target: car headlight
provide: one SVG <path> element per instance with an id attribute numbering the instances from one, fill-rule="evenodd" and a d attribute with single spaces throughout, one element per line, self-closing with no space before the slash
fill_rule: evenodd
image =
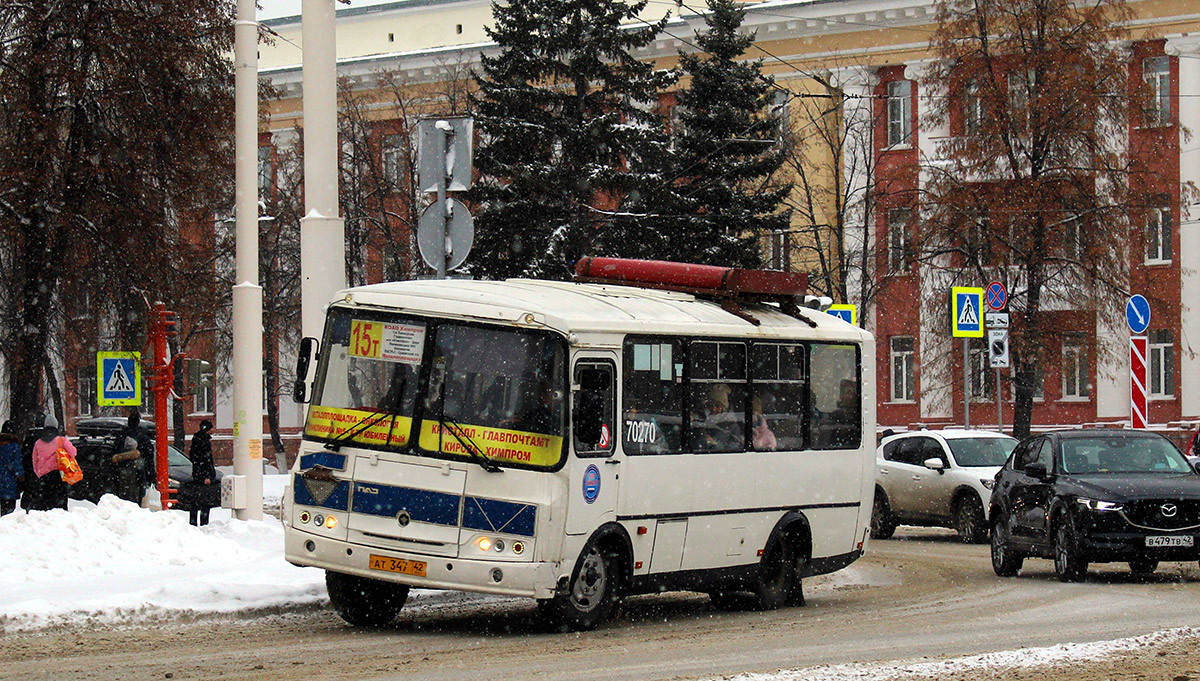
<path id="1" fill-rule="evenodd" d="M 985 489 L 992 490 L 995 485 L 995 479 L 980 479 L 980 483 L 982 484 Z"/>
<path id="2" fill-rule="evenodd" d="M 1081 497 L 1076 499 L 1078 503 L 1091 510 L 1100 511 L 1119 511 L 1123 509 L 1123 504 L 1116 502 L 1084 498 Z"/>

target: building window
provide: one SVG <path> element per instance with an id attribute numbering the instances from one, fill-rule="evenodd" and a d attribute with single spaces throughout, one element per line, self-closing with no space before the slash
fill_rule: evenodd
<path id="1" fill-rule="evenodd" d="M 898 337 L 890 338 L 891 384 L 891 400 L 910 402 L 915 400 L 915 362 L 914 341 L 912 337 Z"/>
<path id="2" fill-rule="evenodd" d="M 1165 56 L 1143 59 L 1143 78 L 1149 89 L 1149 100 L 1146 108 L 1145 121 L 1147 125 L 1154 126 L 1170 125 L 1171 121 L 1170 90 L 1170 65 L 1169 58 Z"/>
<path id="3" fill-rule="evenodd" d="M 995 376 L 996 370 L 991 368 L 989 354 L 986 339 L 970 339 L 969 350 L 969 387 L 971 401 L 988 401 L 994 399 Z"/>
<path id="4" fill-rule="evenodd" d="M 94 365 L 77 370 L 76 380 L 77 404 L 77 416 L 92 415 L 97 402 L 97 372 Z"/>
<path id="5" fill-rule="evenodd" d="M 1149 337 L 1149 389 L 1151 397 L 1169 397 L 1174 395 L 1174 358 L 1172 334 L 1170 330 L 1150 330 Z"/>
<path id="6" fill-rule="evenodd" d="M 911 222 L 911 209 L 906 208 L 888 210 L 889 269 L 893 272 L 912 272 Z"/>
<path id="7" fill-rule="evenodd" d="M 1063 381 L 1062 394 L 1063 399 L 1086 399 L 1090 396 L 1089 381 L 1088 351 L 1086 346 L 1078 344 L 1064 344 L 1062 352 Z"/>
<path id="8" fill-rule="evenodd" d="M 973 81 L 966 85 L 964 92 L 964 126 L 965 134 L 970 135 L 978 134 L 984 125 L 986 113 L 980 85 Z"/>
<path id="9" fill-rule="evenodd" d="M 210 371 L 200 374 L 198 383 L 194 386 L 193 407 L 193 413 L 200 414 L 210 414 L 214 412 L 214 399 L 215 395 L 214 380 L 214 372 Z"/>
<path id="10" fill-rule="evenodd" d="M 776 231 L 768 235 L 769 242 L 768 269 L 782 271 L 789 271 L 790 267 L 790 244 L 787 231 Z"/>
<path id="11" fill-rule="evenodd" d="M 907 80 L 901 80 L 887 83 L 887 107 L 888 145 L 892 146 L 909 144 L 911 139 L 912 105 L 912 82 Z"/>
<path id="12" fill-rule="evenodd" d="M 1064 258 L 1079 262 L 1083 260 L 1085 251 L 1083 219 L 1080 215 L 1072 215 L 1062 222 L 1062 250 Z"/>
<path id="13" fill-rule="evenodd" d="M 259 197 L 264 200 L 270 196 L 273 185 L 273 175 L 272 150 L 270 146 L 258 147 L 258 189 Z"/>
<path id="14" fill-rule="evenodd" d="M 399 134 L 385 136 L 382 149 L 382 166 L 385 181 L 390 189 L 394 190 L 402 184 L 405 173 L 404 150 L 405 136 Z"/>
<path id="15" fill-rule="evenodd" d="M 789 137 L 790 129 L 790 103 L 792 96 L 790 92 L 782 90 L 776 90 L 773 94 L 772 102 L 770 110 L 771 114 L 776 124 L 776 133 L 778 141 L 784 141 Z"/>
<path id="16" fill-rule="evenodd" d="M 1164 198 L 1159 198 L 1152 201 L 1147 211 L 1146 228 L 1146 262 L 1167 262 L 1171 260 L 1172 254 L 1172 224 L 1171 213 L 1168 200 Z"/>

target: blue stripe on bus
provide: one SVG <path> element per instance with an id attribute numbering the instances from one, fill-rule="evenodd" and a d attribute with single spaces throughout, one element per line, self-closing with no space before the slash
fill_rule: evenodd
<path id="1" fill-rule="evenodd" d="M 320 465 L 335 470 L 344 470 L 346 463 L 346 455 L 327 451 L 318 451 L 301 456 L 299 466 L 300 470 L 308 470 L 315 466 Z"/>
<path id="2" fill-rule="evenodd" d="M 462 528 L 501 533 L 533 537 L 536 520 L 536 506 L 532 505 L 469 496 L 465 501 Z"/>
<path id="3" fill-rule="evenodd" d="M 352 511 L 379 516 L 395 516 L 402 510 L 407 511 L 413 521 L 452 526 L 458 525 L 460 497 L 458 495 L 432 491 L 357 482 L 354 489 Z"/>
<path id="4" fill-rule="evenodd" d="M 345 511 L 348 506 L 350 483 L 346 481 L 341 481 L 336 484 L 332 493 L 322 501 L 317 501 L 310 492 L 304 479 L 297 475 L 293 489 L 293 500 L 297 505 L 316 506 Z"/>

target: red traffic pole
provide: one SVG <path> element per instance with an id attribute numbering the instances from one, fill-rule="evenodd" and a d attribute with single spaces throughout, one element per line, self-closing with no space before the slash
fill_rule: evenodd
<path id="1" fill-rule="evenodd" d="M 156 465 L 156 486 L 160 495 L 161 508 L 165 510 L 170 507 L 171 497 L 168 480 L 169 471 L 167 441 L 167 402 L 171 384 L 171 367 L 167 360 L 167 318 L 169 314 L 162 302 L 155 302 L 154 307 L 154 316 L 151 332 L 153 359 L 153 371 L 154 415 L 156 426 L 155 453 Z"/>

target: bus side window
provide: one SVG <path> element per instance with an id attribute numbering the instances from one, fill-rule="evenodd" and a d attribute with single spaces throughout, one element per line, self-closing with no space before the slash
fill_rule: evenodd
<path id="1" fill-rule="evenodd" d="M 690 344 L 688 387 L 690 391 L 689 435 L 693 452 L 741 452 L 746 450 L 747 392 L 747 367 L 746 345 L 740 342 L 695 341 Z"/>
<path id="2" fill-rule="evenodd" d="M 623 450 L 627 454 L 666 454 L 682 452 L 683 396 L 683 357 L 681 341 L 660 337 L 626 338 L 623 351 L 623 382 L 621 432 Z"/>
<path id="3" fill-rule="evenodd" d="M 858 351 L 855 345 L 814 344 L 810 346 L 809 374 L 810 378 L 810 406 L 809 435 L 811 446 L 815 449 L 853 449 L 859 446 L 862 434 L 861 417 L 861 391 L 858 378 Z"/>
<path id="4" fill-rule="evenodd" d="M 804 448 L 803 414 L 806 395 L 804 364 L 804 347 L 800 345 L 757 343 L 751 349 L 751 364 L 753 387 L 751 415 L 752 448 L 757 451 L 796 451 Z"/>
<path id="5" fill-rule="evenodd" d="M 575 449 L 578 454 L 606 456 L 611 454 L 614 448 L 614 415 L 615 399 L 614 372 L 612 364 L 585 362 L 576 363 L 575 381 L 579 386 L 575 399 L 572 417 Z"/>

